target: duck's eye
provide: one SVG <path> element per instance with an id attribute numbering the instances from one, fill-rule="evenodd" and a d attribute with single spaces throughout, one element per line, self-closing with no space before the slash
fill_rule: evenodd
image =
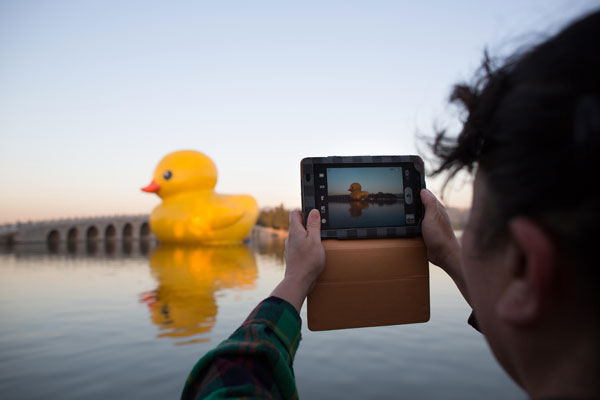
<path id="1" fill-rule="evenodd" d="M 169 170 L 168 170 L 164 172 L 163 177 L 165 180 L 169 180 L 172 176 L 172 172 Z"/>

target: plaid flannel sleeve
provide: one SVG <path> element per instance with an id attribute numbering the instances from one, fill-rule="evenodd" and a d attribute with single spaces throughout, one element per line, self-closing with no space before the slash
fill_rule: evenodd
<path id="1" fill-rule="evenodd" d="M 301 320 L 295 308 L 287 302 L 277 297 L 269 297 L 260 303 L 251 313 L 245 321 L 231 336 L 201 358 L 194 367 L 186 380 L 181 399 L 212 399 L 235 398 L 286 399 L 298 399 L 293 367 L 293 359 L 301 338 Z"/>

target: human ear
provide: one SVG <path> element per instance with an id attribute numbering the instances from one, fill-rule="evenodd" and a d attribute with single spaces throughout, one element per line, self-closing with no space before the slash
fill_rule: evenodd
<path id="1" fill-rule="evenodd" d="M 496 311 L 499 317 L 508 323 L 522 325 L 534 322 L 542 315 L 544 307 L 553 294 L 553 288 L 558 278 L 558 263 L 557 254 L 550 236 L 534 221 L 526 217 L 515 217 L 509 221 L 508 227 L 510 238 L 510 243 L 505 262 L 505 284 L 496 304 Z"/>

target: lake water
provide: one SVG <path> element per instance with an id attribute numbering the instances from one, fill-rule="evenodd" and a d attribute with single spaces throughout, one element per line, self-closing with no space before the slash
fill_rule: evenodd
<path id="1" fill-rule="evenodd" d="M 352 201 L 350 202 L 329 202 L 328 207 L 329 226 L 332 228 L 338 228 L 361 227 L 361 228 L 405 225 L 404 203 L 401 200 L 390 204 L 367 201 Z"/>
<path id="2" fill-rule="evenodd" d="M 85 246 L 48 252 L 45 248 L 17 248 L 0 255 L 0 399 L 174 399 L 179 397 L 185 378 L 196 361 L 206 352 L 232 333 L 259 301 L 266 297 L 284 274 L 283 240 L 273 238 L 253 245 L 228 248 L 176 248 L 133 245 Z M 470 310 L 450 279 L 435 266 L 431 266 L 431 321 L 424 324 L 318 332 L 302 328 L 303 337 L 294 365 L 300 397 L 306 399 L 420 398 L 425 399 L 524 399 L 526 395 L 512 383 L 493 358 L 482 336 L 465 323 Z"/>

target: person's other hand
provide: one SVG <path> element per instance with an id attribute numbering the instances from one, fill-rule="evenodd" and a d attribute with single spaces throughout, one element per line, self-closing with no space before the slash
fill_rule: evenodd
<path id="1" fill-rule="evenodd" d="M 429 261 L 445 270 L 454 266 L 457 262 L 460 256 L 460 246 L 452 228 L 449 217 L 444 207 L 430 191 L 426 189 L 422 189 L 420 193 L 422 202 L 425 209 L 425 214 L 422 223 L 422 235 L 427 247 L 427 253 Z"/>
<path id="2" fill-rule="evenodd" d="M 422 202 L 425 209 L 425 214 L 422 224 L 422 235 L 427 248 L 427 253 L 429 261 L 443 269 L 455 282 L 465 298 L 468 302 L 468 297 L 464 285 L 464 281 L 462 272 L 461 251 L 461 247 L 455 235 L 445 208 L 430 191 L 426 189 L 422 189 L 420 193 Z"/>
<path id="3" fill-rule="evenodd" d="M 283 299 L 291 303 L 299 311 L 305 299 L 325 265 L 325 252 L 321 242 L 320 233 L 320 215 L 318 211 L 313 209 L 308 216 L 306 228 L 303 226 L 301 212 L 297 210 L 292 211 L 290 215 L 290 226 L 285 248 L 286 269 L 283 281 L 277 286 L 272 295 Z"/>

